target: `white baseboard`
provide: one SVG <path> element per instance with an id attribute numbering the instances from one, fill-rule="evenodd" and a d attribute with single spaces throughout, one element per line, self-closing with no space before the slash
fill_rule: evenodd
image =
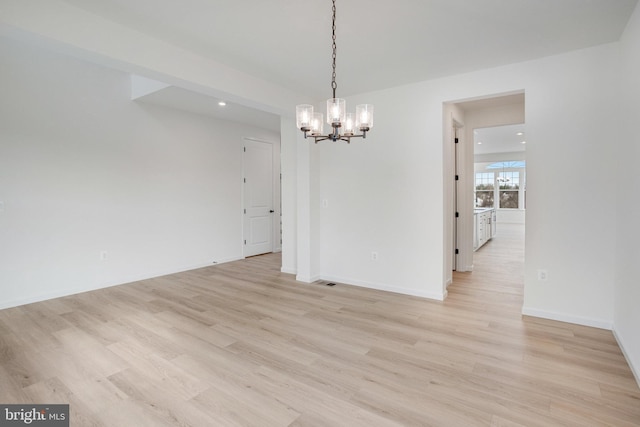
<path id="1" fill-rule="evenodd" d="M 243 259 L 245 258 L 243 257 L 230 257 L 228 258 L 223 258 L 218 260 L 217 259 L 215 264 L 210 263 L 206 265 L 203 265 L 199 267 L 188 268 L 181 271 L 186 271 L 209 266 L 217 264 L 221 264 L 236 261 Z"/>
<path id="2" fill-rule="evenodd" d="M 296 275 L 296 280 L 305 283 L 312 283 L 323 279 L 319 276 L 310 276 Z"/>
<path id="3" fill-rule="evenodd" d="M 53 299 L 82 293 L 105 288 L 118 285 L 123 283 L 113 284 L 107 283 L 80 289 L 66 289 L 44 294 L 40 294 L 27 297 L 10 300 L 0 301 L 0 310 L 21 306 Z"/>
<path id="4" fill-rule="evenodd" d="M 192 265 L 179 267 L 175 269 L 152 272 L 145 274 L 125 277 L 81 288 L 72 288 L 60 290 L 53 292 L 44 294 L 40 294 L 12 300 L 0 301 L 0 310 L 48 300 L 82 293 L 96 290 L 154 278 L 197 269 L 234 261 L 242 259 L 243 258 L 225 258 L 216 261 L 215 265 L 208 261 Z"/>
<path id="5" fill-rule="evenodd" d="M 593 327 L 601 329 L 612 330 L 613 325 L 611 321 L 600 319 L 569 315 L 564 313 L 559 313 L 527 307 L 522 307 L 522 314 L 525 315 L 570 323 L 586 326 Z"/>
<path id="6" fill-rule="evenodd" d="M 446 290 L 441 294 L 420 291 L 415 289 L 398 287 L 390 285 L 343 278 L 331 276 L 322 276 L 321 280 L 340 283 L 367 288 L 385 291 L 395 293 L 420 297 L 434 300 L 443 301 L 446 297 Z"/>
<path id="7" fill-rule="evenodd" d="M 640 367 L 636 367 L 633 363 L 631 358 L 625 348 L 624 343 L 620 335 L 616 332 L 615 325 L 612 330 L 614 336 L 630 368 L 639 387 L 640 387 Z"/>
<path id="8" fill-rule="evenodd" d="M 283 273 L 291 274 L 295 275 L 297 274 L 297 270 L 294 268 L 282 266 L 280 271 Z"/>

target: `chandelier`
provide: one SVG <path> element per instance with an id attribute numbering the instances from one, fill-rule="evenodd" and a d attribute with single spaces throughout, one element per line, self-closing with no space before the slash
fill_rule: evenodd
<path id="1" fill-rule="evenodd" d="M 324 134 L 324 127 L 323 113 L 315 112 L 312 105 L 304 104 L 296 106 L 296 120 L 297 126 L 304 134 L 305 138 L 310 137 L 314 138 L 315 143 L 326 140 L 336 141 L 341 140 L 350 143 L 350 139 L 359 137 L 366 138 L 366 134 L 373 127 L 373 104 L 363 104 L 357 105 L 355 114 L 346 112 L 346 100 L 336 97 L 336 9 L 335 0 L 333 0 L 332 15 L 332 76 L 331 85 L 333 97 L 327 100 L 327 123 L 333 128 L 330 134 Z"/>
<path id="2" fill-rule="evenodd" d="M 510 183 L 510 178 L 507 177 L 505 171 L 505 162 L 502 162 L 503 172 L 501 176 L 500 174 L 497 178 L 497 182 L 498 180 L 499 184 L 504 184 L 506 185 L 509 181 Z"/>

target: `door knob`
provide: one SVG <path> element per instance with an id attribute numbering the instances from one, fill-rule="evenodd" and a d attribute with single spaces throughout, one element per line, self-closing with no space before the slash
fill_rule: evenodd
<path id="1" fill-rule="evenodd" d="M 273 213 L 274 213 L 274 210 L 271 210 L 268 212 Z"/>

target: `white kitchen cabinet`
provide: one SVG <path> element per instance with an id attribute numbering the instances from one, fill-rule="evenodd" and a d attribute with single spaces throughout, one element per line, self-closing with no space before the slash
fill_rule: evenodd
<path id="1" fill-rule="evenodd" d="M 495 229 L 496 231 L 495 223 L 496 213 L 494 208 L 476 208 L 474 214 L 474 251 L 481 247 L 495 235 Z"/>

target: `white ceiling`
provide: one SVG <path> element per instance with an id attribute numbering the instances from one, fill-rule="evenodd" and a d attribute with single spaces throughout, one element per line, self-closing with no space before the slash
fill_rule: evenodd
<path id="1" fill-rule="evenodd" d="M 497 153 L 520 152 L 526 151 L 526 137 L 524 124 L 514 124 L 501 126 L 481 128 L 475 128 L 473 133 L 474 139 L 474 154 L 492 154 Z M 468 101 L 460 102 L 456 104 L 465 111 L 470 112 L 480 110 L 495 109 L 511 109 L 524 113 L 525 105 L 525 93 L 515 93 L 515 94 L 479 99 Z M 521 143 L 525 140 L 525 144 Z"/>
<path id="2" fill-rule="evenodd" d="M 280 132 L 280 116 L 255 109 L 219 98 L 209 96 L 173 86 L 171 86 L 146 95 L 136 101 L 168 107 L 225 120 L 247 124 L 276 132 Z M 223 100 L 227 105 L 221 107 L 218 103 Z"/>
<path id="3" fill-rule="evenodd" d="M 497 153 L 518 152 L 525 151 L 526 145 L 522 143 L 526 141 L 525 124 L 518 124 L 516 125 L 509 125 L 494 127 L 474 129 L 474 154 L 488 154 Z M 520 133 L 523 135 L 518 135 Z"/>
<path id="4" fill-rule="evenodd" d="M 368 0 L 337 0 L 338 94 L 343 96 L 541 57 L 618 40 L 638 0 L 398 0 L 390 1 Z M 282 85 L 320 99 L 329 98 L 331 69 L 331 1 L 322 0 L 64 0 L 78 7 Z"/>
<path id="5" fill-rule="evenodd" d="M 390 1 L 368 0 L 337 0 L 337 95 L 344 96 L 455 74 L 538 58 L 618 40 L 638 0 L 398 0 Z M 74 6 L 261 78 L 306 95 L 314 102 L 331 96 L 331 1 L 324 0 L 63 0 Z"/>

